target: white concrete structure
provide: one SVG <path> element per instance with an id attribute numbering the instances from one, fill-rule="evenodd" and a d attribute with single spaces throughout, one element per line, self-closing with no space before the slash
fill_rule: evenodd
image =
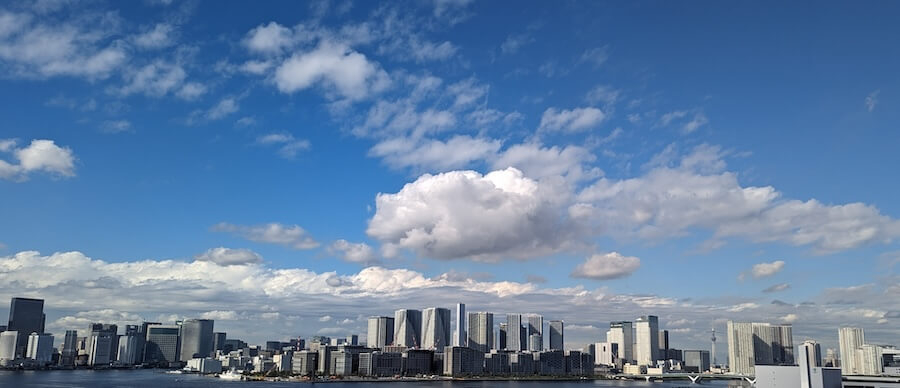
<path id="1" fill-rule="evenodd" d="M 449 309 L 436 307 L 423 310 L 422 319 L 422 342 L 420 346 L 423 349 L 433 350 L 437 352 L 443 352 L 444 347 L 452 345 L 450 344 L 451 313 Z"/>
<path id="2" fill-rule="evenodd" d="M 417 348 L 421 346 L 422 312 L 419 310 L 401 309 L 395 311 L 394 324 L 394 345 L 405 346 L 411 348 Z"/>
<path id="3" fill-rule="evenodd" d="M 595 359 L 594 363 L 597 365 L 614 366 L 617 358 L 618 358 L 618 343 L 603 342 L 595 343 Z"/>
<path id="4" fill-rule="evenodd" d="M 394 318 L 388 317 L 369 317 L 368 322 L 367 341 L 366 345 L 371 348 L 381 349 L 389 345 L 393 344 L 394 326 Z"/>
<path id="5" fill-rule="evenodd" d="M 865 336 L 862 328 L 846 327 L 841 327 L 838 333 L 840 350 L 841 368 L 843 375 L 851 375 L 860 374 L 859 369 L 859 363 L 856 350 L 865 343 Z"/>
<path id="6" fill-rule="evenodd" d="M 611 322 L 609 331 L 607 333 L 607 342 L 617 344 L 618 346 L 618 359 L 622 360 L 622 364 L 630 363 L 634 361 L 633 352 L 633 335 L 632 322 L 620 321 L 622 322 Z"/>
<path id="7" fill-rule="evenodd" d="M 209 374 L 218 373 L 222 372 L 222 362 L 216 359 L 207 357 L 205 358 L 196 358 L 188 360 L 187 363 L 186 369 L 193 372 L 205 374 Z"/>
<path id="8" fill-rule="evenodd" d="M 8 361 L 14 360 L 17 346 L 18 335 L 18 331 L 5 331 L 0 333 L 0 366 L 3 366 Z"/>
<path id="9" fill-rule="evenodd" d="M 476 350 L 482 353 L 486 353 L 490 351 L 493 346 L 493 314 L 488 312 L 477 312 L 473 313 L 468 313 L 468 328 L 467 332 L 468 338 L 467 342 L 468 347 Z"/>
<path id="10" fill-rule="evenodd" d="M 659 355 L 659 340 L 658 317 L 652 316 L 642 316 L 636 320 L 635 358 L 638 365 L 655 366 Z"/>

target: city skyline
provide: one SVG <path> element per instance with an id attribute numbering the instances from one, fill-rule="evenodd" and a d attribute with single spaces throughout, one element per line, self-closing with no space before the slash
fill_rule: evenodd
<path id="1" fill-rule="evenodd" d="M 868 344 L 895 344 L 900 333 L 900 203 L 896 200 L 900 110 L 900 54 L 892 44 L 900 4 L 827 3 L 813 10 L 801 4 L 629 3 L 504 4 L 441 0 L 376 4 L 333 1 L 286 4 L 145 1 L 129 3 L 8 2 L 0 7 L 0 230 L 0 301 L 15 297 L 45 299 L 43 325 L 61 344 L 67 331 L 94 323 L 125 325 L 193 319 L 215 320 L 216 329 L 255 343 L 298 336 L 366 334 L 369 316 L 397 317 L 397 310 L 446 309 L 424 317 L 402 315 L 409 328 L 430 327 L 429 342 L 455 342 L 457 302 L 466 304 L 463 313 L 492 312 L 492 333 L 514 313 L 526 330 L 507 344 L 550 346 L 549 321 L 564 320 L 565 343 L 576 348 L 604 341 L 611 322 L 630 321 L 644 345 L 658 340 L 651 325 L 638 324 L 638 317 L 655 316 L 676 349 L 710 349 L 710 329 L 722 335 L 710 359 L 727 360 L 727 321 L 792 324 L 794 345 L 812 338 L 824 349 L 839 349 L 838 327 L 861 328 Z M 531 313 L 541 315 L 541 332 L 526 327 Z M 652 360 L 643 347 L 634 346 L 632 356 Z M 404 331 L 404 343 L 425 341 Z"/>

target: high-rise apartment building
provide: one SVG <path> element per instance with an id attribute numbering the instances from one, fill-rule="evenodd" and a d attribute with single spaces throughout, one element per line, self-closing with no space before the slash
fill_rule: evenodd
<path id="1" fill-rule="evenodd" d="M 529 339 L 528 346 L 528 350 L 534 352 L 538 352 L 543 350 L 543 316 L 535 314 L 529 314 L 527 317 L 527 336 Z"/>
<path id="2" fill-rule="evenodd" d="M 441 353 L 446 346 L 451 346 L 450 340 L 451 336 L 450 330 L 451 324 L 451 313 L 449 309 L 443 308 L 428 308 L 423 310 L 422 325 L 422 343 L 420 347 L 423 349 L 433 350 Z"/>
<path id="3" fill-rule="evenodd" d="M 554 351 L 564 351 L 564 322 L 560 320 L 553 320 L 549 322 L 549 350 Z"/>
<path id="4" fill-rule="evenodd" d="M 841 327 L 838 332 L 839 336 L 840 358 L 842 374 L 847 375 L 851 375 L 860 374 L 860 363 L 856 352 L 858 348 L 865 344 L 865 336 L 863 328 L 847 327 Z"/>
<path id="5" fill-rule="evenodd" d="M 454 346 L 465 347 L 467 338 L 466 329 L 466 306 L 462 303 L 458 303 L 456 306 L 455 337 Z"/>
<path id="6" fill-rule="evenodd" d="M 790 365 L 794 363 L 793 349 L 792 330 L 790 325 L 774 325 L 767 323 L 745 323 L 728 321 L 727 327 L 728 335 L 728 350 L 730 371 L 735 374 L 750 375 L 755 375 L 755 365 Z"/>
<path id="7" fill-rule="evenodd" d="M 383 349 L 385 346 L 392 345 L 394 341 L 394 318 L 380 316 L 382 317 L 371 317 L 368 319 L 367 340 L 367 346 L 371 348 Z"/>
<path id="8" fill-rule="evenodd" d="M 395 310 L 394 325 L 394 345 L 403 346 L 411 348 L 417 348 L 421 347 L 422 312 L 419 310 L 405 309 Z"/>
<path id="9" fill-rule="evenodd" d="M 468 347 L 483 353 L 489 352 L 493 345 L 493 314 L 488 312 L 476 312 L 472 313 L 468 313 L 468 330 L 467 328 L 468 337 L 467 341 Z"/>
<path id="10" fill-rule="evenodd" d="M 507 314 L 507 334 L 506 339 L 507 345 L 506 349 L 515 351 L 526 350 L 526 344 L 522 339 L 526 337 L 525 330 L 522 325 L 522 314 Z"/>
<path id="11" fill-rule="evenodd" d="M 11 299 L 7 331 L 16 331 L 18 334 L 15 353 L 17 357 L 24 357 L 26 352 L 28 337 L 31 333 L 44 334 L 45 316 L 43 312 L 44 299 L 21 298 L 17 297 Z"/>
<path id="12" fill-rule="evenodd" d="M 669 334 L 668 330 L 659 330 L 659 339 L 658 343 L 659 351 L 659 355 L 658 359 L 663 360 L 668 360 L 669 344 Z"/>
<path id="13" fill-rule="evenodd" d="M 500 323 L 498 329 L 497 342 L 496 349 L 502 350 L 507 348 L 507 323 Z"/>
<path id="14" fill-rule="evenodd" d="M 193 358 L 204 358 L 209 357 L 213 354 L 214 330 L 214 321 L 210 319 L 188 319 L 182 322 L 181 329 L 180 349 L 179 353 L 180 357 L 180 361 L 187 361 Z"/>
<path id="15" fill-rule="evenodd" d="M 651 315 L 639 317 L 636 322 L 635 358 L 638 365 L 654 366 L 659 355 L 659 341 L 658 318 Z"/>
<path id="16" fill-rule="evenodd" d="M 626 363 L 630 363 L 634 361 L 633 346 L 634 342 L 633 335 L 633 329 L 632 322 L 624 321 L 620 321 L 616 322 L 611 322 L 609 331 L 607 333 L 607 342 L 618 345 L 618 359 L 623 360 L 622 364 Z"/>

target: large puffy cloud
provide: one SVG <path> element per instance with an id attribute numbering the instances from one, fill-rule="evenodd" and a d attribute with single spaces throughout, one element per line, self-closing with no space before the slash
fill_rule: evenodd
<path id="1" fill-rule="evenodd" d="M 610 235 L 633 235 L 651 239 L 668 238 L 686 235 L 694 228 L 705 228 L 714 232 L 712 243 L 730 237 L 742 237 L 757 242 L 780 242 L 800 246 L 812 246 L 817 253 L 828 253 L 848 249 L 870 243 L 889 242 L 900 236 L 900 221 L 881 214 L 874 206 L 858 203 L 839 205 L 825 205 L 814 199 L 805 201 L 781 199 L 781 193 L 771 186 L 741 186 L 734 172 L 724 171 L 723 151 L 717 146 L 702 145 L 673 163 L 667 152 L 654 159 L 655 166 L 642 176 L 619 180 L 603 178 L 582 190 L 578 196 L 577 214 L 592 220 Z"/>
<path id="2" fill-rule="evenodd" d="M 566 214 L 567 192 L 558 185 L 542 183 L 526 177 L 517 169 L 510 168 L 483 175 L 473 171 L 456 171 L 434 175 L 427 174 L 408 184 L 395 194 L 379 194 L 376 199 L 376 212 L 369 223 L 367 234 L 383 242 L 389 255 L 398 248 L 409 249 L 422 256 L 444 259 L 469 258 L 480 260 L 495 260 L 505 256 L 521 258 L 540 256 L 573 247 L 579 235 L 579 228 L 570 221 Z"/>
<path id="3" fill-rule="evenodd" d="M 19 181 L 27 179 L 29 174 L 36 171 L 41 171 L 63 177 L 75 177 L 75 155 L 69 147 L 60 147 L 52 140 L 38 139 L 34 140 L 27 146 L 19 148 L 16 146 L 17 142 L 11 138 L 6 140 L 0 140 L 0 153 L 12 153 L 18 163 L 10 163 L 0 159 L 0 179 L 19 180 Z"/>
<path id="4" fill-rule="evenodd" d="M 624 256 L 617 252 L 602 254 L 596 254 L 587 259 L 584 263 L 578 265 L 572 273 L 571 276 L 578 278 L 586 278 L 598 280 L 603 280 L 619 278 L 627 276 L 637 270 L 640 266 L 640 259 L 636 257 Z"/>
<path id="5" fill-rule="evenodd" d="M 228 232 L 242 237 L 250 241 L 283 245 L 295 249 L 310 249 L 318 247 L 319 243 L 309 236 L 308 232 L 298 225 L 285 225 L 277 223 L 270 223 L 262 225 L 255 225 L 249 226 L 232 224 L 223 222 L 213 226 L 212 230 L 218 232 Z"/>
<path id="6" fill-rule="evenodd" d="M 323 41 L 311 51 L 295 53 L 275 69 L 274 81 L 279 90 L 285 93 L 291 93 L 318 85 L 322 85 L 327 93 L 353 100 L 360 99 L 385 89 L 390 83 L 390 79 L 386 72 L 376 63 L 368 60 L 365 55 L 355 51 L 343 44 Z"/>

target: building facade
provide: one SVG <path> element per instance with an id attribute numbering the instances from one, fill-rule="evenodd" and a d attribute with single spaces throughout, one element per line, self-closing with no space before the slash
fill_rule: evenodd
<path id="1" fill-rule="evenodd" d="M 482 353 L 486 353 L 490 351 L 493 345 L 493 314 L 488 312 L 475 312 L 468 314 L 468 328 L 467 332 L 468 336 L 468 347 Z"/>

